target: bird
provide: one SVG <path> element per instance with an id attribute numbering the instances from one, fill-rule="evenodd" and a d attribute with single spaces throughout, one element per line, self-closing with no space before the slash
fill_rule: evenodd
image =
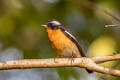
<path id="1" fill-rule="evenodd" d="M 45 28 L 47 33 L 50 44 L 53 49 L 57 54 L 59 56 L 61 56 L 71 58 L 75 58 L 86 57 L 79 43 L 75 37 L 63 27 L 63 26 L 59 21 L 55 20 L 49 20 L 46 24 L 42 25 L 41 26 Z M 92 71 L 91 71 L 87 69 L 86 69 L 88 73 L 92 73 Z"/>

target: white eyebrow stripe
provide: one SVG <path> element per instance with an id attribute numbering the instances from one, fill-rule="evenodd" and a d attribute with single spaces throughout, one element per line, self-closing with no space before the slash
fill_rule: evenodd
<path id="1" fill-rule="evenodd" d="M 59 25 L 61 24 L 57 21 L 52 21 L 51 23 L 58 25 Z"/>
<path id="2" fill-rule="evenodd" d="M 76 38 L 71 34 L 67 31 L 65 31 L 69 36 L 76 40 Z"/>

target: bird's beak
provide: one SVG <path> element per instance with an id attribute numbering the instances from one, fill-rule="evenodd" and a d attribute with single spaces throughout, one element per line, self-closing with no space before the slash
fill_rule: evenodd
<path id="1" fill-rule="evenodd" d="M 40 25 L 43 27 L 47 27 L 47 25 Z"/>

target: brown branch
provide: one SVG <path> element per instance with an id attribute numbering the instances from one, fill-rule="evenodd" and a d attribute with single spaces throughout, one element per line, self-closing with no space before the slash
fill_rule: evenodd
<path id="1" fill-rule="evenodd" d="M 103 9 L 103 11 L 114 19 L 119 22 L 120 22 L 120 19 L 116 16 L 107 10 L 105 9 Z"/>
<path id="2" fill-rule="evenodd" d="M 106 62 L 109 61 L 116 60 L 120 59 L 120 54 L 115 54 L 117 55 L 105 56 L 98 57 L 88 58 L 84 58 L 86 57 L 80 58 L 74 58 L 74 60 L 71 65 L 71 60 L 73 59 L 69 58 L 59 58 L 53 59 L 55 58 L 45 59 L 30 59 L 20 60 L 8 61 L 4 62 L 0 62 L 0 70 L 16 69 L 20 69 L 35 68 L 48 68 L 63 67 L 79 67 L 84 68 L 97 72 L 101 73 L 108 74 L 115 76 L 119 76 L 120 78 L 120 70 L 113 69 L 107 68 L 106 68 L 102 66 L 97 65 L 96 63 Z"/>

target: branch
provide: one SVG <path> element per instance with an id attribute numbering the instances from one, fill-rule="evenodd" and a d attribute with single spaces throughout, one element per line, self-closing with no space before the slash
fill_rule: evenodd
<path id="1" fill-rule="evenodd" d="M 21 69 L 36 68 L 48 68 L 63 67 L 79 67 L 88 69 L 93 71 L 96 72 L 107 74 L 109 74 L 115 76 L 119 76 L 120 78 L 120 70 L 113 69 L 107 68 L 106 68 L 102 66 L 97 65 L 96 63 L 101 63 L 109 61 L 118 60 L 120 59 L 120 54 L 116 54 L 116 55 L 107 56 L 103 56 L 90 58 L 84 58 L 86 57 L 78 58 L 74 58 L 73 62 L 71 58 L 58 58 L 42 59 L 30 59 L 20 60 L 8 61 L 4 62 L 0 62 L 0 70 L 16 69 Z M 72 61 L 72 65 L 71 63 Z"/>
<path id="2" fill-rule="evenodd" d="M 118 54 L 106 56 L 102 56 L 94 57 L 90 58 L 96 63 L 101 63 L 109 61 L 118 60 L 120 60 L 120 53 L 118 53 Z"/>

